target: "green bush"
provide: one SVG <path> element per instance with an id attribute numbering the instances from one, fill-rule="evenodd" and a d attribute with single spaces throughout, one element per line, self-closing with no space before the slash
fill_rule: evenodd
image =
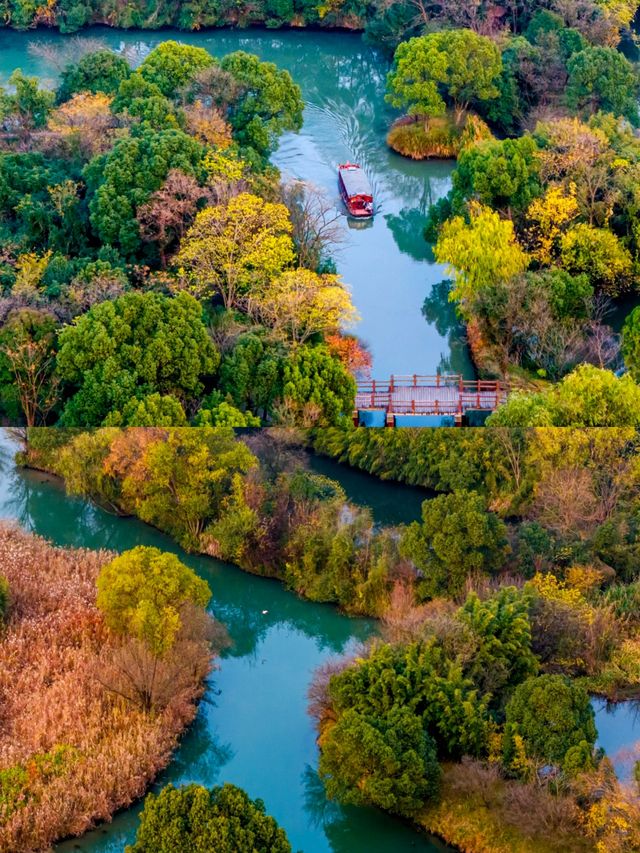
<path id="1" fill-rule="evenodd" d="M 209 790 L 200 785 L 192 784 L 176 789 L 170 783 L 157 795 L 149 794 L 146 798 L 134 844 L 125 847 L 125 853 L 177 853 L 181 851 L 209 851 L 217 853 L 290 853 L 291 847 L 284 832 L 272 817 L 266 814 L 264 804 L 260 799 L 252 800 L 241 788 L 228 784 Z"/>
<path id="2" fill-rule="evenodd" d="M 567 763 L 567 769 L 574 773 L 578 766 L 587 767 L 592 760 L 592 752 L 597 736 L 593 710 L 587 693 L 583 688 L 563 676 L 546 674 L 529 679 L 517 687 L 506 708 L 506 719 L 504 745 L 504 761 L 506 766 L 512 768 L 518 759 L 516 737 L 521 737 L 527 758 L 538 764 L 547 764 L 562 767 Z"/>

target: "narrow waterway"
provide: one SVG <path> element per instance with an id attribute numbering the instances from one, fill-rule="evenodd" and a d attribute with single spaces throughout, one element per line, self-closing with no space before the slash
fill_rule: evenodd
<path id="1" fill-rule="evenodd" d="M 233 644 L 220 661 L 194 723 L 158 784 L 196 782 L 210 786 L 228 781 L 244 787 L 252 797 L 260 797 L 288 834 L 294 849 L 310 853 L 400 853 L 404 851 L 435 853 L 449 848 L 418 833 L 401 822 L 372 809 L 343 808 L 327 802 L 316 773 L 317 755 L 313 725 L 306 711 L 306 694 L 313 671 L 330 656 L 346 653 L 374 631 L 371 621 L 343 617 L 332 607 L 302 601 L 274 581 L 255 577 L 213 559 L 184 554 L 170 539 L 137 520 L 116 518 L 84 501 L 67 497 L 59 481 L 38 472 L 17 470 L 13 462 L 14 446 L 7 432 L 0 433 L 0 518 L 9 519 L 57 544 L 122 551 L 140 544 L 151 545 L 179 554 L 213 589 L 212 613 L 227 626 Z M 134 838 L 139 805 L 118 815 L 112 823 L 58 846 L 58 850 L 91 853 L 118 853 Z M 382 520 L 381 492 L 371 492 L 369 501 Z M 398 487 L 378 485 L 396 492 Z"/>
<path id="2" fill-rule="evenodd" d="M 293 849 L 311 853 L 403 853 L 407 851 L 442 853 L 451 848 L 374 809 L 342 808 L 327 801 L 316 772 L 318 754 L 312 722 L 306 712 L 306 693 L 314 670 L 331 656 L 345 654 L 376 632 L 372 621 L 346 618 L 331 607 L 301 600 L 273 581 L 249 575 L 234 567 L 209 558 L 186 554 L 169 538 L 137 520 L 117 518 L 80 499 L 67 497 L 60 481 L 45 474 L 16 468 L 13 458 L 17 446 L 4 429 L 0 433 L 0 519 L 9 519 L 59 545 L 123 550 L 140 545 L 152 545 L 175 553 L 209 583 L 213 591 L 211 611 L 228 629 L 233 644 L 219 662 L 196 719 L 157 785 L 195 782 L 210 786 L 228 781 L 244 787 L 253 797 L 261 797 L 291 838 Z M 378 480 L 316 456 L 312 468 L 341 482 L 350 498 L 368 506 L 379 523 L 407 522 L 417 517 L 426 492 Z M 599 745 L 605 749 L 622 781 L 631 781 L 640 739 L 640 715 L 637 702 L 624 702 L 612 705 L 594 698 Z M 118 853 L 134 838 L 140 803 L 89 834 L 56 846 L 61 853 Z"/>
<path id="3" fill-rule="evenodd" d="M 167 30 L 155 33 L 92 28 L 73 38 L 99 38 L 105 45 L 125 53 L 135 65 L 161 41 L 171 38 L 206 48 L 216 57 L 241 48 L 288 70 L 301 87 L 306 106 L 302 132 L 285 135 L 273 159 L 285 175 L 303 179 L 325 189 L 341 210 L 336 181 L 336 165 L 347 160 L 359 162 L 368 174 L 375 193 L 377 215 L 368 226 L 341 218 L 345 241 L 336 257 L 338 270 L 352 289 L 354 300 L 362 319 L 354 330 L 369 344 L 373 357 L 373 374 L 384 379 L 390 374 L 433 374 L 437 370 L 456 372 L 472 379 L 473 370 L 452 304 L 447 301 L 447 288 L 441 284 L 444 269 L 432 261 L 429 248 L 421 235 L 428 206 L 449 191 L 452 162 L 415 163 L 392 153 L 385 144 L 386 131 L 395 114 L 385 105 L 384 96 L 388 61 L 382 54 L 364 44 L 358 34 L 300 31 L 223 30 L 189 33 Z M 66 37 L 46 30 L 24 33 L 0 29 L 0 85 L 5 84 L 12 71 L 18 67 L 53 84 L 57 71 L 50 62 L 30 52 L 30 44 L 62 46 Z"/>

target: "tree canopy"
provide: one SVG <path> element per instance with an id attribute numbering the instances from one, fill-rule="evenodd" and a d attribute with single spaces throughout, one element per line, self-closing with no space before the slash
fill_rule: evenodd
<path id="1" fill-rule="evenodd" d="M 144 80 L 158 88 L 161 94 L 167 97 L 172 97 L 183 87 L 193 79 L 197 73 L 214 65 L 216 61 L 209 52 L 202 48 L 177 42 L 172 39 L 161 43 L 148 54 L 138 68 L 138 72 Z"/>
<path id="2" fill-rule="evenodd" d="M 496 84 L 502 69 L 502 62 L 500 52 L 492 40 L 468 30 L 446 30 L 414 38 L 399 45 L 394 56 L 394 65 L 388 76 L 388 101 L 394 106 L 405 110 L 411 115 L 433 116 L 444 115 L 447 104 L 446 97 L 458 114 L 465 110 L 473 101 L 485 101 L 498 97 L 499 91 Z"/>
<path id="3" fill-rule="evenodd" d="M 101 569 L 97 582 L 97 606 L 104 615 L 108 627 L 118 634 L 136 638 L 144 643 L 154 656 L 161 657 L 172 647 L 182 626 L 181 608 L 188 603 L 204 608 L 212 595 L 208 585 L 174 555 L 151 547 L 139 546 L 115 558 Z"/>
<path id="4" fill-rule="evenodd" d="M 424 501 L 422 507 L 422 522 L 414 522 L 406 528 L 400 543 L 401 553 L 414 563 L 419 573 L 418 588 L 421 596 L 426 599 L 443 594 L 454 596 L 461 591 L 469 572 L 491 572 L 500 568 L 504 563 L 508 550 L 505 524 L 496 516 L 487 510 L 486 501 L 482 496 L 472 492 L 460 492 L 441 496 Z"/>
<path id="5" fill-rule="evenodd" d="M 253 800 L 241 789 L 228 783 L 212 789 L 193 784 L 177 788 L 170 784 L 164 787 L 158 795 L 150 794 L 146 797 L 134 843 L 126 847 L 126 853 L 174 853 L 178 850 L 187 851 L 214 851 L 223 853 L 290 853 L 291 847 L 284 832 L 272 817 L 266 814 L 264 803 L 259 799 Z"/>
<path id="6" fill-rule="evenodd" d="M 572 55 L 568 64 L 569 77 L 566 94 L 568 105 L 581 112 L 595 112 L 599 110 L 623 117 L 637 126 L 640 120 L 638 112 L 638 97 L 640 90 L 640 79 L 637 71 L 629 60 L 618 50 L 612 47 L 590 46 Z"/>
<path id="7" fill-rule="evenodd" d="M 63 421 L 86 426 L 98 426 L 111 412 L 123 410 L 133 397 L 156 393 L 170 395 L 185 402 L 198 397 L 204 389 L 204 382 L 213 375 L 219 365 L 219 354 L 208 336 L 202 317 L 202 308 L 190 294 L 181 293 L 171 298 L 155 292 L 138 293 L 133 291 L 111 301 L 98 304 L 60 332 L 58 366 L 61 377 L 76 389 L 63 414 Z"/>
<path id="8" fill-rule="evenodd" d="M 60 85 L 57 92 L 57 98 L 59 102 L 67 101 L 74 95 L 82 92 L 101 93 L 108 95 L 115 95 L 119 88 L 121 83 L 131 75 L 131 69 L 125 58 L 106 48 L 87 54 L 76 63 L 66 67 L 62 73 Z"/>
<path id="9" fill-rule="evenodd" d="M 505 761 L 518 762 L 518 751 L 517 738 L 520 738 L 527 758 L 546 764 L 561 766 L 567 759 L 572 760 L 574 756 L 569 752 L 574 748 L 586 744 L 586 755 L 590 757 L 597 735 L 593 712 L 586 690 L 561 675 L 546 674 L 528 679 L 517 687 L 506 708 Z"/>

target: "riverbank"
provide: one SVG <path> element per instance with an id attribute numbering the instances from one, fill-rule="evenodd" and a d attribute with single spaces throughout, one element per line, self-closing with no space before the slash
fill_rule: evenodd
<path id="1" fill-rule="evenodd" d="M 34 10 L 31 6 L 23 12 L 19 4 L 9 12 L 0 27 L 16 31 L 35 30 L 54 30 L 63 35 L 73 34 L 94 27 L 107 27 L 114 30 L 138 29 L 151 32 L 173 29 L 190 32 L 206 29 L 310 30 L 361 33 L 366 29 L 366 20 L 351 12 L 330 11 L 321 15 L 318 9 L 310 8 L 307 15 L 293 12 L 293 8 L 286 1 L 277 8 L 277 4 L 262 2 L 220 10 L 219 16 L 196 9 L 185 10 L 168 5 L 164 10 L 161 0 L 152 14 L 147 14 L 143 4 L 135 1 L 124 10 L 101 10 L 99 5 L 82 7 L 79 3 L 69 11 L 52 4 L 45 9 L 40 7 Z"/>
<path id="2" fill-rule="evenodd" d="M 69 493 L 86 497 L 119 515 L 133 515 L 174 538 L 187 551 L 222 559 L 254 575 L 277 579 L 300 596 L 312 601 L 336 604 L 349 615 L 380 616 L 386 610 L 393 585 L 408 570 L 398 554 L 398 544 L 391 528 L 377 528 L 369 509 L 349 503 L 342 487 L 334 481 L 305 469 L 300 460 L 301 443 L 292 443 L 286 431 L 259 432 L 241 441 L 230 428 L 104 428 L 91 432 L 38 428 L 29 430 L 25 450 L 17 456 L 20 464 L 61 476 Z"/>
<path id="3" fill-rule="evenodd" d="M 0 689 L 3 711 L 3 731 L 0 741 L 0 849 L 26 851 L 47 849 L 57 839 L 80 835 L 139 799 L 171 758 L 179 739 L 196 716 L 197 704 L 204 691 L 204 671 L 196 666 L 186 682 L 177 681 L 163 702 L 150 713 L 124 699 L 106 686 L 115 645 L 96 606 L 96 579 L 101 568 L 114 556 L 112 552 L 55 548 L 46 541 L 4 523 L 0 527 L 1 570 L 8 580 L 10 604 L 5 632 L 0 643 Z"/>

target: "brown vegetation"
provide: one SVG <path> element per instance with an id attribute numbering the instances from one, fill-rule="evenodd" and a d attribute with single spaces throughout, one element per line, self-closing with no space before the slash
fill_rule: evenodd
<path id="1" fill-rule="evenodd" d="M 595 850 L 594 844 L 579 832 L 579 822 L 573 797 L 552 794 L 544 788 L 503 779 L 495 766 L 466 758 L 461 764 L 448 764 L 443 767 L 442 795 L 438 802 L 426 809 L 418 818 L 418 823 L 426 829 L 437 834 L 466 853 L 581 853 Z"/>
<path id="2" fill-rule="evenodd" d="M 1 526 L 0 550 L 3 573 L 9 582 L 10 606 L 6 628 L 0 647 L 0 851 L 30 851 L 47 849 L 56 839 L 81 834 L 98 821 L 109 819 L 117 809 L 125 807 L 142 795 L 152 779 L 167 764 L 181 732 L 193 719 L 205 669 L 194 670 L 192 679 L 180 679 L 164 692 L 153 713 L 143 713 L 136 705 L 114 694 L 110 673 L 118 654 L 115 640 L 108 633 L 95 603 L 97 573 L 112 555 L 105 551 L 60 549 L 10 526 Z"/>
<path id="3" fill-rule="evenodd" d="M 466 114 L 460 122 L 455 122 L 451 116 L 432 117 L 424 121 L 416 121 L 410 117 L 403 117 L 393 125 L 387 136 L 387 144 L 395 151 L 403 155 L 417 160 L 433 158 L 448 159 L 455 159 L 465 146 L 491 137 L 491 133 L 485 123 L 478 117 L 472 114 Z"/>

